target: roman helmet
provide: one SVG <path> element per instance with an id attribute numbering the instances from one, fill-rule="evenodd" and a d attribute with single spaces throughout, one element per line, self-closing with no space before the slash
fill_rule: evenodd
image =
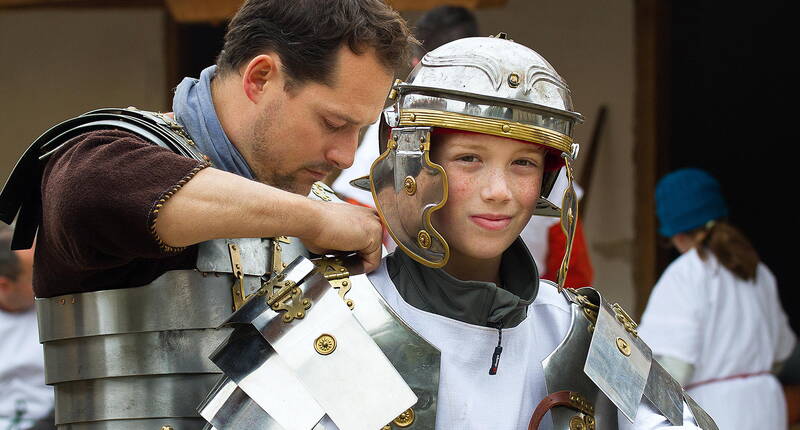
<path id="1" fill-rule="evenodd" d="M 539 215 L 562 216 L 562 224 L 569 238 L 574 231 L 577 203 L 572 185 L 571 163 L 577 155 L 578 149 L 572 138 L 574 125 L 582 121 L 582 116 L 573 110 L 569 87 L 545 59 L 534 51 L 509 39 L 503 32 L 497 36 L 466 38 L 448 43 L 426 54 L 412 71 L 405 82 L 396 81 L 389 97 L 395 102 L 383 112 L 379 142 L 381 154 L 372 165 L 370 173 L 370 186 L 378 210 L 390 233 L 400 248 L 417 261 L 433 268 L 445 266 L 449 257 L 448 243 L 431 223 L 431 215 L 446 204 L 448 192 L 447 176 L 443 168 L 430 160 L 431 133 L 440 128 L 487 134 L 515 139 L 544 146 L 548 150 L 541 194 L 534 213 Z M 562 199 L 561 210 L 547 199 L 561 167 L 565 166 L 570 185 Z"/>

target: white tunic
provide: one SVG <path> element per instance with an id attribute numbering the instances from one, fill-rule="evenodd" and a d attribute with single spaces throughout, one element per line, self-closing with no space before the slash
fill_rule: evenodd
<path id="1" fill-rule="evenodd" d="M 778 297 L 775 278 L 764 264 L 758 265 L 756 281 L 744 282 L 724 267 L 709 253 L 706 261 L 702 260 L 694 249 L 677 259 L 668 267 L 655 287 L 643 317 L 639 332 L 656 354 L 676 358 L 694 366 L 694 373 L 690 383 L 732 376 L 768 372 L 775 362 L 784 360 L 791 354 L 796 338 L 789 327 Z M 714 418 L 720 429 L 785 429 L 787 418 L 784 398 L 780 383 L 769 373 L 763 375 L 709 383 L 689 390 L 689 394 Z"/>
<path id="2" fill-rule="evenodd" d="M 502 330 L 503 350 L 496 375 L 488 375 L 492 355 L 498 342 L 498 329 L 469 324 L 417 309 L 404 301 L 397 291 L 387 272 L 386 263 L 367 277 L 402 319 L 441 351 L 441 370 L 438 396 L 436 429 L 483 430 L 507 430 L 526 429 L 536 405 L 547 395 L 541 361 L 554 350 L 566 334 L 570 323 L 570 307 L 565 298 L 550 284 L 542 283 L 534 302 L 530 305 L 526 319 L 517 326 Z M 638 411 L 636 425 L 621 428 L 646 429 L 670 427 L 666 419 L 657 415 L 645 401 Z M 541 429 L 552 429 L 552 424 L 546 416 L 542 423 Z M 693 429 L 698 427 L 686 422 L 682 428 Z M 626 419 L 620 415 L 620 423 Z"/>
<path id="3" fill-rule="evenodd" d="M 53 406 L 53 388 L 44 384 L 44 369 L 43 350 L 38 341 L 38 333 L 36 312 L 32 309 L 26 312 L 10 313 L 0 310 L 0 429 L 27 429 L 50 412 Z"/>

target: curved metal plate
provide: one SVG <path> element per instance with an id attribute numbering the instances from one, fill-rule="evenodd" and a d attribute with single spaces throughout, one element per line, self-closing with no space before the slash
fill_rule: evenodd
<path id="1" fill-rule="evenodd" d="M 186 373 L 219 373 L 219 369 L 207 358 L 217 345 L 230 333 L 230 329 L 204 329 L 200 330 L 179 330 L 85 337 L 48 342 L 44 344 L 45 367 L 45 383 L 54 384 L 69 381 L 125 376 Z"/>
<path id="2" fill-rule="evenodd" d="M 618 428 L 616 407 L 606 408 L 601 406 L 611 403 L 604 394 L 586 374 L 581 371 L 586 361 L 592 337 L 592 325 L 579 305 L 572 303 L 570 328 L 561 343 L 542 362 L 547 390 L 547 394 L 562 391 L 571 391 L 581 393 L 595 408 L 596 428 L 605 429 Z M 564 429 L 569 428 L 569 421 L 575 414 L 574 410 L 564 407 L 555 407 L 550 411 L 554 429 Z M 542 282 L 539 288 L 555 288 L 551 284 Z M 589 290 L 583 288 L 582 294 L 592 294 Z M 573 295 L 573 291 L 565 290 L 563 294 Z"/>
<path id="3" fill-rule="evenodd" d="M 704 430 L 719 430 L 716 424 L 711 416 L 702 409 L 688 394 L 684 392 L 683 396 L 693 415 L 699 427 Z"/>
<path id="4" fill-rule="evenodd" d="M 601 296 L 597 320 L 584 371 L 631 422 L 635 421 L 636 415 L 643 396 L 649 373 L 652 359 L 652 353 L 648 346 L 639 338 L 631 335 L 615 316 L 615 311 Z M 627 348 L 627 353 L 621 352 L 618 341 L 623 341 Z"/>
<path id="5" fill-rule="evenodd" d="M 659 364 L 657 360 L 653 360 L 651 364 L 650 370 L 644 394 L 662 415 L 668 419 L 673 426 L 683 426 L 683 390 L 679 383 Z"/>
<path id="6" fill-rule="evenodd" d="M 418 398 L 417 402 L 412 408 L 415 413 L 415 421 L 408 429 L 435 429 L 437 399 L 440 374 L 440 351 L 428 342 L 404 322 L 390 307 L 365 275 L 351 276 L 352 287 L 346 297 L 353 300 L 355 304 L 353 312 L 360 323 L 373 339 Z"/>
<path id="7" fill-rule="evenodd" d="M 56 424 L 73 423 L 109 420 L 173 417 L 199 417 L 195 409 L 200 404 L 219 378 L 219 374 L 179 374 L 175 375 L 142 376 L 113 378 L 68 382 L 55 385 L 56 396 L 55 417 Z"/>
<path id="8" fill-rule="evenodd" d="M 238 239 L 218 239 L 200 243 L 198 248 L 197 269 L 203 272 L 234 273 L 231 264 L 230 252 L 228 247 L 228 243 L 234 243 L 239 245 L 242 268 L 244 275 L 262 276 L 267 273 L 270 266 L 267 249 L 271 247 L 271 239 L 249 238 L 242 238 Z"/>
<path id="9" fill-rule="evenodd" d="M 378 212 L 398 246 L 412 258 L 420 263 L 435 268 L 445 266 L 449 257 L 449 247 L 444 239 L 431 224 L 431 217 L 434 212 L 444 206 L 447 199 L 447 177 L 443 168 L 429 159 L 430 128 L 423 127 L 395 128 L 392 132 L 393 141 L 386 150 L 372 165 L 370 175 L 373 196 Z M 414 183 L 412 187 L 405 187 L 406 180 Z"/>
<path id="10" fill-rule="evenodd" d="M 217 429 L 221 430 L 232 429 L 286 430 L 240 389 L 231 379 L 223 377 L 212 390 L 205 401 L 198 408 L 202 416 Z"/>
<path id="11" fill-rule="evenodd" d="M 59 425 L 57 430 L 138 430 L 147 429 L 158 430 L 168 425 L 172 430 L 201 430 L 206 423 L 202 418 L 154 418 L 152 419 L 139 419 L 113 420 Z"/>
<path id="12" fill-rule="evenodd" d="M 66 295 L 36 300 L 40 342 L 87 336 L 167 330 L 216 328 L 232 314 L 232 277 L 227 275 L 216 276 L 212 275 L 205 276 L 197 271 L 182 270 L 167 272 L 150 284 L 138 287 Z"/>

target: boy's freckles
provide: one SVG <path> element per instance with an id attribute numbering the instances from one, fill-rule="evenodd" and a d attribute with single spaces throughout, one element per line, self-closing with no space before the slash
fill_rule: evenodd
<path id="1" fill-rule="evenodd" d="M 437 140 L 433 159 L 447 171 L 449 187 L 448 201 L 442 209 L 434 213 L 434 225 L 448 242 L 455 253 L 478 259 L 491 259 L 499 257 L 516 238 L 529 220 L 539 194 L 544 158 L 544 150 L 532 150 L 530 144 L 499 137 L 474 134 L 447 134 Z"/>

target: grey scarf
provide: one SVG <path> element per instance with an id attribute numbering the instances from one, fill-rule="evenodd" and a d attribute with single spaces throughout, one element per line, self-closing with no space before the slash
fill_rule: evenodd
<path id="1" fill-rule="evenodd" d="M 215 76 L 216 66 L 210 66 L 202 71 L 199 79 L 185 77 L 177 87 L 173 102 L 173 110 L 176 121 L 183 126 L 202 152 L 209 157 L 216 168 L 240 175 L 249 179 L 254 179 L 252 172 L 245 160 L 226 135 L 216 114 L 211 95 L 211 79 Z"/>

